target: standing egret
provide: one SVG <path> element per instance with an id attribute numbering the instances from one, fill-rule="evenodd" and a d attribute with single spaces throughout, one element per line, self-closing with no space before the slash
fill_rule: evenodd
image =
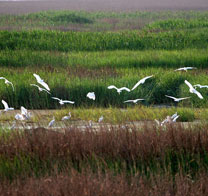
<path id="1" fill-rule="evenodd" d="M 10 84 L 12 87 L 12 88 L 14 92 L 14 88 L 13 83 L 8 80 L 4 77 L 0 77 L 0 79 L 4 79 L 5 80 L 5 84 L 8 85 Z"/>
<path id="2" fill-rule="evenodd" d="M 35 74 L 32 75 L 36 78 L 36 79 L 38 83 L 42 85 L 43 87 L 49 91 L 50 91 L 50 89 L 47 83 L 45 83 L 43 79 L 41 79 L 39 75 Z"/>
<path id="3" fill-rule="evenodd" d="M 67 113 L 70 115 L 62 117 L 62 121 L 67 120 L 69 120 L 71 117 L 71 112 Z"/>
<path id="4" fill-rule="evenodd" d="M 119 94 L 124 90 L 130 92 L 130 91 L 131 90 L 126 87 L 117 88 L 116 86 L 112 85 L 111 85 L 107 87 L 109 88 L 107 89 L 116 89 Z"/>
<path id="5" fill-rule="evenodd" d="M 185 80 L 186 86 L 187 84 L 189 88 L 189 92 L 192 93 L 196 94 L 200 99 L 203 99 L 203 97 L 200 92 L 199 92 L 195 89 L 193 87 L 187 80 Z"/>
<path id="6" fill-rule="evenodd" d="M 49 122 L 48 127 L 52 127 L 54 125 L 55 121 L 55 117 L 53 115 L 53 119 Z"/>
<path id="7" fill-rule="evenodd" d="M 52 99 L 57 100 L 58 100 L 60 105 L 64 105 L 64 103 L 68 103 L 73 104 L 76 102 L 65 100 L 63 100 L 55 97 L 51 97 Z"/>
<path id="8" fill-rule="evenodd" d="M 139 85 L 144 83 L 146 80 L 154 76 L 152 75 L 150 76 L 148 76 L 138 81 L 131 90 L 133 90 L 139 86 Z"/>
<path id="9" fill-rule="evenodd" d="M 105 117 L 101 116 L 98 121 L 98 123 L 102 122 L 104 118 Z"/>

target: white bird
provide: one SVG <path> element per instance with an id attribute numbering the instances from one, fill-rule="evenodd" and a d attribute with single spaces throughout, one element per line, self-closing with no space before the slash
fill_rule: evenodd
<path id="1" fill-rule="evenodd" d="M 46 93 L 51 94 L 49 91 L 43 88 L 42 88 L 35 84 L 31 84 L 29 85 L 37 87 L 40 92 L 43 91 L 48 92 Z"/>
<path id="2" fill-rule="evenodd" d="M 144 83 L 146 80 L 154 76 L 152 75 L 150 76 L 148 76 L 138 81 L 131 90 L 133 90 L 139 86 L 139 85 Z"/>
<path id="3" fill-rule="evenodd" d="M 15 115 L 15 119 L 17 120 L 21 120 L 21 121 L 25 120 L 25 118 L 21 113 L 20 115 L 19 113 Z"/>
<path id="4" fill-rule="evenodd" d="M 172 122 L 176 122 L 177 118 L 178 120 L 179 115 L 178 115 L 172 119 Z"/>
<path id="5" fill-rule="evenodd" d="M 6 101 L 2 100 L 2 104 L 3 104 L 5 109 L 2 111 L 6 111 L 4 112 L 14 110 L 14 108 L 10 108 L 7 103 Z"/>
<path id="6" fill-rule="evenodd" d="M 89 92 L 86 96 L 90 99 L 96 100 L 95 99 L 95 93 L 93 92 Z"/>
<path id="7" fill-rule="evenodd" d="M 170 98 L 174 100 L 176 102 L 178 102 L 182 100 L 189 99 L 191 97 L 178 98 L 173 97 L 171 96 L 165 95 L 165 96 Z"/>
<path id="8" fill-rule="evenodd" d="M 177 112 L 171 116 L 171 119 L 173 119 L 177 116 L 178 116 Z"/>
<path id="9" fill-rule="evenodd" d="M 71 117 L 71 112 L 67 113 L 70 115 L 62 117 L 62 121 L 67 120 L 69 120 Z"/>
<path id="10" fill-rule="evenodd" d="M 31 115 L 30 111 L 29 113 L 27 109 L 22 106 L 21 107 L 21 114 L 24 116 L 26 120 L 30 119 Z"/>
<path id="11" fill-rule="evenodd" d="M 101 116 L 98 121 L 98 123 L 102 122 L 104 118 L 105 117 Z"/>
<path id="12" fill-rule="evenodd" d="M 198 84 L 194 85 L 195 89 L 196 87 L 203 88 L 208 88 L 208 85 L 203 85 Z"/>
<path id="13" fill-rule="evenodd" d="M 125 103 L 132 102 L 136 104 L 137 104 L 138 101 L 146 100 L 144 99 L 136 99 L 134 100 L 128 100 L 123 102 Z"/>
<path id="14" fill-rule="evenodd" d="M 171 116 L 167 116 L 161 123 L 157 120 L 155 118 L 155 122 L 160 126 L 162 126 L 167 123 L 172 123 L 176 122 L 177 118 L 178 120 L 179 114 L 178 116 L 177 112 Z"/>
<path id="15" fill-rule="evenodd" d="M 45 83 L 43 79 L 41 79 L 39 75 L 35 74 L 32 75 L 36 78 L 36 79 L 38 83 L 42 85 L 43 87 L 49 91 L 50 91 L 50 89 L 47 83 Z"/>
<path id="16" fill-rule="evenodd" d="M 204 99 L 203 98 L 200 92 L 199 92 L 195 89 L 193 87 L 186 79 L 185 82 L 188 86 L 189 88 L 189 92 L 192 93 L 196 94 L 200 99 Z"/>
<path id="17" fill-rule="evenodd" d="M 68 103 L 73 104 L 76 102 L 72 101 L 64 100 L 54 97 L 50 97 L 53 99 L 58 100 L 61 105 L 65 104 L 63 103 Z"/>
<path id="18" fill-rule="evenodd" d="M 112 85 L 108 86 L 108 89 L 116 89 L 119 94 L 122 93 L 120 92 L 124 90 L 129 92 L 131 92 L 129 91 L 131 90 L 126 87 L 117 88 L 116 86 Z"/>
<path id="19" fill-rule="evenodd" d="M 174 71 L 186 71 L 187 73 L 187 70 L 196 69 L 198 68 L 195 67 L 182 67 L 184 68 L 179 68 Z"/>
<path id="20" fill-rule="evenodd" d="M 49 122 L 48 127 L 52 127 L 54 125 L 55 121 L 55 117 L 53 115 L 53 119 Z"/>
<path id="21" fill-rule="evenodd" d="M 15 115 L 15 119 L 17 120 L 21 120 L 21 121 L 25 120 L 29 120 L 31 116 L 31 115 L 30 111 L 29 113 L 27 109 L 22 106 L 21 107 L 21 114 L 19 114 L 19 113 Z"/>
<path id="22" fill-rule="evenodd" d="M 0 79 L 4 79 L 5 80 L 5 84 L 8 85 L 10 84 L 12 87 L 12 88 L 14 92 L 14 88 L 13 83 L 8 80 L 4 77 L 0 77 Z"/>

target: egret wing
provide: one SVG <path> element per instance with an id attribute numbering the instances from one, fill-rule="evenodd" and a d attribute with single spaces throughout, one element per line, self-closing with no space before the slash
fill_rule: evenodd
<path id="1" fill-rule="evenodd" d="M 135 100 L 127 100 L 125 101 L 124 102 L 124 103 L 133 102 Z"/>
<path id="2" fill-rule="evenodd" d="M 21 107 L 21 114 L 27 116 L 28 111 L 27 110 L 27 109 L 22 106 Z"/>
<path id="3" fill-rule="evenodd" d="M 2 104 L 4 105 L 5 109 L 8 109 L 9 107 L 6 101 L 2 100 Z"/>
<path id="4" fill-rule="evenodd" d="M 48 84 L 43 81 L 38 82 L 46 89 L 49 91 L 50 91 L 50 89 L 48 85 Z"/>
<path id="5" fill-rule="evenodd" d="M 76 102 L 65 100 L 61 101 L 64 103 L 68 103 L 73 104 Z"/>
<path id="6" fill-rule="evenodd" d="M 185 82 L 189 87 L 191 89 L 193 89 L 193 87 L 186 79 Z"/>
<path id="7" fill-rule="evenodd" d="M 56 100 L 61 101 L 61 99 L 55 97 L 51 97 L 51 98 Z"/>
<path id="8" fill-rule="evenodd" d="M 36 79 L 38 83 L 42 80 L 39 75 L 38 75 L 34 73 L 33 75 Z"/>
<path id="9" fill-rule="evenodd" d="M 176 98 L 171 96 L 165 95 L 167 97 L 171 98 L 175 100 Z"/>
<path id="10" fill-rule="evenodd" d="M 114 89 L 112 88 L 117 89 L 119 88 L 115 87 L 117 86 L 111 85 L 107 87 L 109 88 L 107 89 Z"/>
<path id="11" fill-rule="evenodd" d="M 203 99 L 203 97 L 200 92 L 199 93 L 196 89 L 194 92 L 200 99 Z"/>
<path id="12" fill-rule="evenodd" d="M 131 90 L 130 89 L 126 87 L 121 87 L 123 88 L 118 89 L 122 91 L 123 90 L 130 92 Z"/>

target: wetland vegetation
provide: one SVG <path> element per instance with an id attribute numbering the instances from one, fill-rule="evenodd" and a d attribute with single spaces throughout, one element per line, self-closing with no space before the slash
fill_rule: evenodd
<path id="1" fill-rule="evenodd" d="M 46 11 L 19 15 L 0 15 L 0 58 L 1 76 L 6 78 L 14 84 L 14 91 L 1 80 L 0 85 L 0 99 L 8 102 L 9 106 L 19 109 L 21 105 L 31 110 L 40 109 L 47 112 L 42 115 L 32 115 L 31 122 L 49 121 L 53 115 L 57 121 L 71 110 L 71 121 L 81 120 L 97 122 L 98 118 L 103 115 L 104 119 L 98 132 L 89 127 L 85 132 L 75 127 L 67 128 L 62 132 L 41 128 L 23 131 L 2 129 L 0 139 L 0 195 L 136 195 L 207 195 L 208 137 L 207 117 L 208 111 L 208 88 L 196 89 L 203 95 L 204 99 L 200 99 L 194 94 L 190 94 L 189 89 L 183 81 L 187 80 L 192 84 L 208 85 L 207 69 L 208 65 L 208 11 L 162 11 L 110 12 L 62 11 Z M 154 125 L 140 128 L 125 125 L 126 122 L 143 121 L 158 119 L 163 120 L 167 115 L 171 115 L 177 111 L 180 116 L 177 121 L 188 122 L 202 120 L 197 125 L 184 127 L 180 124 L 169 125 L 165 128 Z M 116 91 L 107 89 L 112 84 L 118 87 L 126 86 L 131 89 L 140 79 L 150 75 L 155 75 L 132 92 L 123 92 L 119 95 Z M 51 95 L 41 91 L 29 85 L 36 82 L 33 73 L 39 74 L 51 88 Z M 52 99 L 50 95 L 61 98 L 75 101 L 74 105 L 62 106 Z M 0 115 L 0 122 L 13 121 L 14 115 L 8 112 Z M 175 104 L 173 100 L 169 99 L 165 95 L 191 98 Z M 127 99 L 142 98 L 146 100 L 137 104 L 123 103 Z M 185 72 L 174 70 L 180 67 L 196 67 L 196 69 Z M 96 97 L 95 101 L 86 98 L 87 92 L 95 92 Z M 154 108 L 159 106 L 173 106 L 169 108 Z M 110 123 L 113 127 L 106 127 L 104 123 Z M 51 111 L 47 109 L 62 109 Z"/>

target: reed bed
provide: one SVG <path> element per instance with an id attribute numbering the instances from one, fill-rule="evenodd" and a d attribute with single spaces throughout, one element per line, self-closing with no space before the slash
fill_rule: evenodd
<path id="1" fill-rule="evenodd" d="M 16 190 L 18 194 L 26 192 L 33 189 L 38 185 L 38 191 L 49 193 L 62 191 L 76 191 L 78 187 L 82 187 L 80 195 L 85 189 L 93 191 L 96 188 L 97 192 L 108 191 L 108 187 L 113 191 L 118 190 L 112 188 L 122 186 L 118 193 L 126 190 L 128 194 L 137 192 L 143 190 L 154 195 L 172 191 L 172 195 L 181 195 L 180 191 L 190 194 L 190 191 L 194 189 L 201 194 L 202 192 L 207 193 L 205 186 L 207 181 L 208 153 L 207 155 L 208 139 L 208 125 L 190 126 L 185 128 L 177 124 L 175 125 L 168 125 L 164 128 L 145 126 L 140 130 L 128 126 L 112 127 L 110 129 L 102 125 L 98 131 L 88 128 L 84 132 L 76 127 L 64 130 L 64 133 L 40 128 L 32 130 L 5 132 L 1 132 L 0 141 L 0 192 L 7 191 L 10 193 Z M 49 189 L 54 183 L 58 184 L 52 188 Z"/>
<path id="2" fill-rule="evenodd" d="M 52 176 L 48 176 L 42 177 L 38 179 L 33 177 L 25 179 L 26 180 L 19 179 L 12 183 L 0 183 L 0 194 L 6 196 L 14 196 L 18 195 L 25 196 L 45 196 L 49 195 L 56 196 L 81 196 L 85 195 L 88 196 L 92 195 L 111 196 L 133 196 L 137 195 L 146 196 L 162 196 L 166 195 L 177 196 L 206 196 L 208 193 L 207 185 L 208 179 L 206 173 L 200 173 L 196 180 L 192 181 L 189 176 L 177 175 L 174 180 L 170 180 L 170 176 L 167 175 L 163 176 L 152 176 L 148 179 L 144 178 L 140 176 L 132 177 L 127 177 L 122 173 L 116 176 L 111 173 L 113 172 L 108 172 L 104 175 L 100 174 L 102 173 L 95 174 L 91 172 L 83 172 L 79 173 L 75 171 L 71 171 L 70 175 L 66 175 L 65 173 Z"/>
<path id="3" fill-rule="evenodd" d="M 142 32 L 134 31 L 112 32 L 73 32 L 45 31 L 42 30 L 24 31 L 17 32 L 13 31 L 12 32 L 6 31 L 0 31 L 0 49 L 20 50 L 24 49 L 28 50 L 53 51 L 61 51 L 65 52 L 72 51 L 92 51 L 115 50 L 139 50 L 156 49 L 173 50 L 189 48 L 207 48 L 208 31 L 206 27 L 202 29 L 197 29 L 189 31 L 185 30 L 179 30 L 163 32 Z"/>
<path id="4" fill-rule="evenodd" d="M 14 67 L 18 68 L 29 67 L 36 67 L 41 68 L 46 67 L 59 68 L 59 69 L 68 67 L 77 68 L 82 67 L 86 69 L 92 69 L 109 68 L 113 68 L 117 69 L 122 68 L 145 68 L 150 67 L 177 68 L 180 66 L 186 67 L 191 66 L 199 68 L 207 68 L 208 64 L 208 49 L 185 49 L 183 50 L 175 50 L 171 51 L 163 50 L 151 50 L 139 51 L 119 50 L 113 51 L 79 52 L 72 52 L 68 53 L 60 52 L 37 51 L 25 50 L 0 50 L 0 65 L 3 67 L 13 68 Z"/>

